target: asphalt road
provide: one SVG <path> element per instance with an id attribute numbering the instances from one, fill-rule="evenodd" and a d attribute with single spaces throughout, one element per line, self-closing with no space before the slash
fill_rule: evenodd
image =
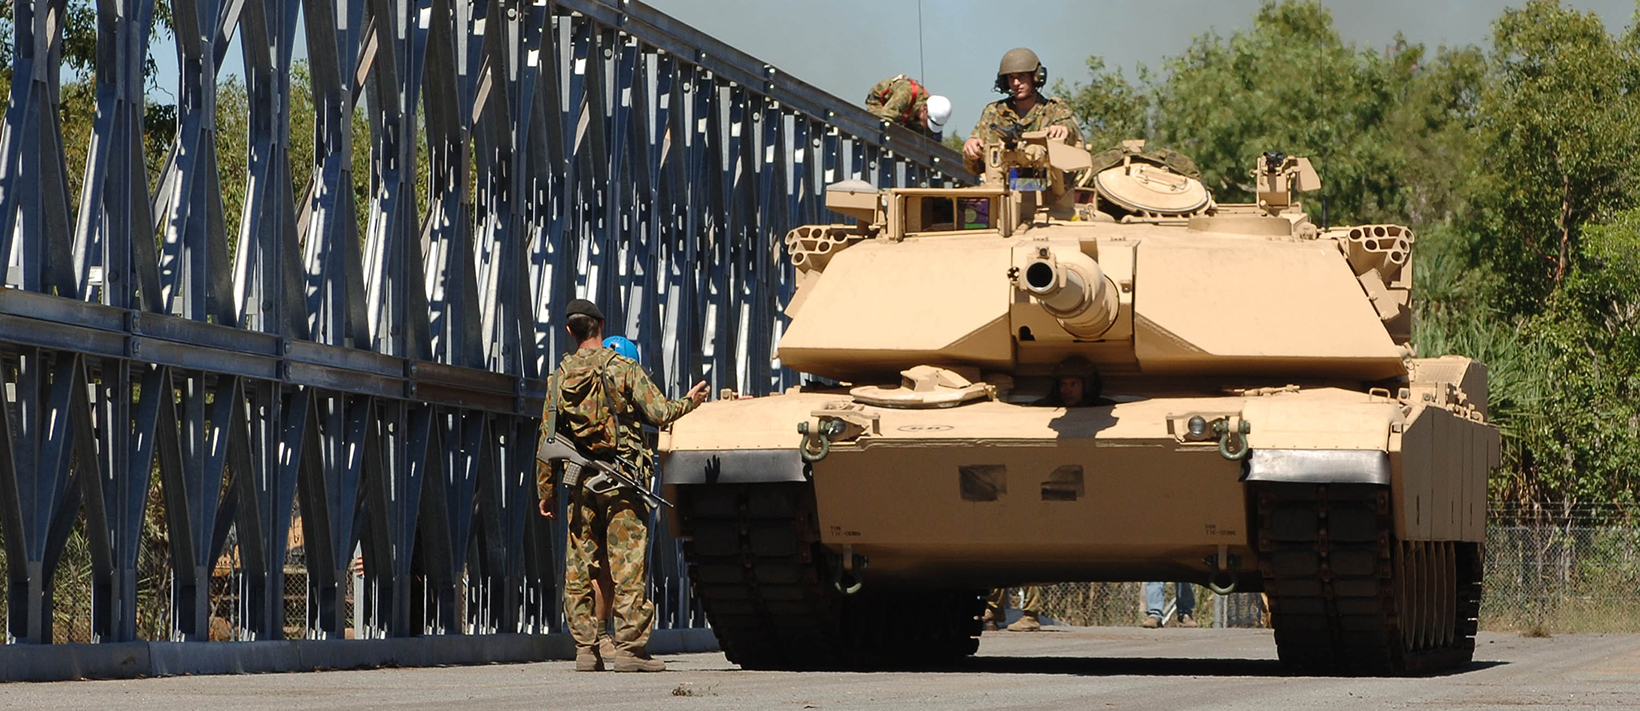
<path id="1" fill-rule="evenodd" d="M 1427 710 L 1533 707 L 1555 709 L 1615 709 L 1640 707 L 1640 634 L 1560 635 L 1544 639 L 1485 632 L 1479 638 L 1475 664 L 1457 672 L 1423 679 L 1287 677 L 1278 666 L 1268 630 L 1076 628 L 1051 627 L 1039 633 L 987 633 L 977 656 L 958 670 L 914 673 L 784 673 L 739 671 L 719 653 L 666 656 L 671 670 L 658 674 L 575 673 L 569 661 L 480 667 L 199 677 L 0 685 L 0 707 L 42 709 L 215 709 L 222 711 L 391 708 L 460 709 L 643 709 L 728 711 L 738 709 L 1084 709 L 1119 708 L 1289 711 L 1322 708 L 1409 708 Z"/>

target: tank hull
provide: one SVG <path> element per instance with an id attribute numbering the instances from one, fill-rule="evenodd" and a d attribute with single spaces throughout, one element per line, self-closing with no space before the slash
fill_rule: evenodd
<path id="1" fill-rule="evenodd" d="M 854 447 L 838 447 L 812 467 L 823 543 L 830 547 L 850 546 L 870 559 L 873 582 L 914 585 L 973 580 L 989 585 L 1084 580 L 1201 580 L 1207 572 L 1202 559 L 1227 545 L 1244 560 L 1252 561 L 1240 462 L 1221 458 L 1215 446 L 1183 446 L 1166 437 L 1101 438 L 1085 435 L 1111 427 L 1117 408 L 1079 408 L 1053 418 L 1047 425 L 1067 431 L 1063 437 L 972 440 L 956 434 L 966 419 L 928 410 L 905 427 L 952 436 L 877 440 Z M 1027 418 L 1038 413 L 1022 411 L 996 415 Z"/>
<path id="2" fill-rule="evenodd" d="M 1377 394 L 1319 386 L 1267 389 L 1238 395 L 1133 397 L 1114 405 L 1068 408 L 990 401 L 943 409 L 889 409 L 861 405 L 836 392 L 811 392 L 709 404 L 680 422 L 662 439 L 663 478 L 680 511 L 672 519 L 694 560 L 755 571 L 772 529 L 792 536 L 815 609 L 835 610 L 850 589 L 899 600 L 956 595 L 960 603 L 988 587 L 1082 581 L 1184 581 L 1226 590 L 1270 592 L 1277 621 L 1287 614 L 1285 654 L 1299 663 L 1319 649 L 1296 628 L 1345 624 L 1381 628 L 1358 646 L 1340 632 L 1321 645 L 1339 655 L 1376 659 L 1367 668 L 1396 673 L 1451 665 L 1462 653 L 1478 598 L 1486 471 L 1496 463 L 1496 429 L 1448 408 L 1415 406 Z M 1409 578 L 1433 584 L 1442 603 L 1418 616 L 1439 631 L 1399 636 L 1400 615 L 1417 603 L 1397 598 Z M 790 520 L 741 519 L 760 490 L 777 488 L 805 504 Z M 704 589 L 708 610 L 764 593 L 756 580 L 741 580 L 735 590 Z M 817 449 L 797 423 L 840 418 L 853 423 Z M 693 504 L 732 488 L 741 505 L 703 514 Z M 725 516 L 704 545 L 690 520 Z M 1190 431 L 1191 419 L 1225 423 L 1228 437 Z M 1352 595 L 1359 599 L 1354 613 L 1328 607 Z"/>
<path id="3" fill-rule="evenodd" d="M 662 448 L 668 460 L 682 455 L 679 466 L 664 466 L 668 484 L 705 483 L 700 455 L 708 452 L 731 482 L 777 478 L 813 484 L 821 544 L 869 557 L 873 584 L 938 587 L 959 580 L 991 585 L 1031 582 L 1168 579 L 1201 582 L 1234 575 L 1241 590 L 1259 588 L 1248 459 L 1222 456 L 1217 438 L 1188 442 L 1183 425 L 1193 415 L 1248 421 L 1247 447 L 1381 453 L 1391 462 L 1390 482 L 1401 537 L 1419 526 L 1414 512 L 1461 509 L 1466 514 L 1484 504 L 1484 456 L 1440 465 L 1472 472 L 1437 492 L 1427 471 L 1409 472 L 1399 447 L 1408 419 L 1396 402 L 1345 389 L 1317 388 L 1267 397 L 1158 397 L 1104 406 L 1064 409 L 991 401 L 950 409 L 903 410 L 853 406 L 876 430 L 833 444 L 819 461 L 800 463 L 798 423 L 838 402 L 837 393 L 805 393 L 709 405 L 676 426 Z M 1441 439 L 1462 440 L 1465 457 L 1493 428 L 1439 411 L 1427 416 L 1442 419 Z M 1434 532 L 1426 522 L 1413 538 L 1480 541 L 1480 529 L 1461 523 Z M 1429 437 L 1420 437 L 1406 464 L 1440 447 Z M 1419 473 L 1417 492 L 1394 485 Z M 1222 567 L 1230 555 L 1242 563 L 1237 570 Z M 1313 472 L 1310 481 L 1326 482 L 1327 472 Z"/>

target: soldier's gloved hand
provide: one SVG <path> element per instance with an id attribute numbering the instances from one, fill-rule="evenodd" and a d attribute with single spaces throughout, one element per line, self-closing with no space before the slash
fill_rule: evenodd
<path id="1" fill-rule="evenodd" d="M 694 401 L 696 405 L 702 404 L 707 397 L 708 389 L 707 383 L 703 380 L 696 383 L 688 392 L 685 397 Z"/>
<path id="2" fill-rule="evenodd" d="M 967 139 L 964 143 L 963 148 L 963 152 L 966 157 L 972 159 L 978 159 L 981 155 L 983 148 L 983 141 L 979 136 L 975 135 Z"/>

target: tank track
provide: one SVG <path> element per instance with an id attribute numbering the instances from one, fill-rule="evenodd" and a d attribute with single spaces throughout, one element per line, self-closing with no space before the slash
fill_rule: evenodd
<path id="1" fill-rule="evenodd" d="M 695 592 L 728 659 L 747 669 L 811 670 L 904 668 L 949 665 L 977 651 L 984 597 L 981 591 L 935 591 L 901 592 L 873 590 L 868 576 L 859 595 L 844 595 L 836 590 L 831 575 L 833 559 L 821 543 L 814 511 L 812 484 L 763 483 L 738 485 L 691 485 L 678 487 L 678 507 L 690 577 Z"/>
<path id="2" fill-rule="evenodd" d="M 1299 671 L 1338 674 L 1423 674 L 1459 667 L 1472 661 L 1482 587 L 1483 551 L 1479 543 L 1395 540 L 1388 486 L 1320 484 L 1262 484 L 1255 489 L 1259 524 L 1259 562 L 1269 600 L 1279 657 L 1284 664 Z"/>

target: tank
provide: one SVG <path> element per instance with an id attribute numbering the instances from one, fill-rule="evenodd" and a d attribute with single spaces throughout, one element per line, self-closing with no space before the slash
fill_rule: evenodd
<path id="1" fill-rule="evenodd" d="M 1460 356 L 1416 357 L 1410 346 L 1413 232 L 1401 225 L 1321 226 L 1310 221 L 1297 198 L 1321 185 L 1308 160 L 1275 152 L 1259 156 L 1249 176 L 1256 203 L 1218 204 L 1183 156 L 1133 141 L 1096 155 L 1043 133 L 1014 134 L 985 148 L 985 177 L 978 187 L 878 189 L 856 181 L 828 187 L 827 206 L 854 223 L 799 227 L 784 239 L 798 281 L 778 349 L 780 364 L 806 374 L 805 384 L 775 395 L 708 402 L 660 435 L 663 478 L 695 591 L 726 655 L 744 668 L 792 670 L 947 665 L 977 650 L 985 592 L 995 587 L 1080 581 L 1185 581 L 1228 592 L 1264 592 L 1280 660 L 1309 673 L 1427 673 L 1470 662 L 1480 599 L 1488 472 L 1499 463 L 1499 431 L 1488 422 L 1485 365 Z M 1093 406 L 1055 407 L 1050 396 L 1064 372 L 1079 365 L 1094 370 L 1103 386 Z"/>

